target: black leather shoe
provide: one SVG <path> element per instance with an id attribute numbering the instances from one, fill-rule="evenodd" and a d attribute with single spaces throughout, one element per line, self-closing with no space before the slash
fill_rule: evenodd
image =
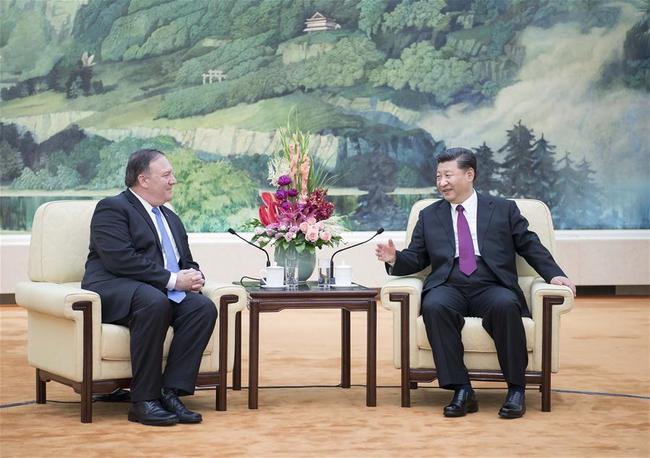
<path id="1" fill-rule="evenodd" d="M 98 395 L 93 395 L 93 401 L 106 402 L 131 402 L 131 396 L 129 390 L 122 389 L 118 389 L 111 393 Z"/>
<path id="2" fill-rule="evenodd" d="M 498 415 L 502 418 L 509 419 L 513 419 L 522 417 L 525 413 L 526 409 L 525 404 L 525 392 L 517 391 L 509 391 L 507 395 L 504 403 L 500 409 Z"/>
<path id="3" fill-rule="evenodd" d="M 187 409 L 178 396 L 176 391 L 172 389 L 163 388 L 162 395 L 160 400 L 163 407 L 170 412 L 173 412 L 178 418 L 178 423 L 199 423 L 202 421 L 202 417 L 200 413 L 194 412 Z"/>
<path id="4" fill-rule="evenodd" d="M 461 388 L 456 390 L 453 398 L 449 405 L 445 406 L 443 412 L 445 417 L 460 417 L 464 416 L 468 413 L 473 413 L 478 411 L 478 404 L 473 389 Z"/>
<path id="5" fill-rule="evenodd" d="M 179 419 L 177 415 L 166 410 L 162 406 L 159 400 L 149 400 L 143 401 L 133 402 L 128 413 L 128 420 L 134 422 L 138 422 L 145 425 L 158 426 L 168 426 L 175 425 Z"/>

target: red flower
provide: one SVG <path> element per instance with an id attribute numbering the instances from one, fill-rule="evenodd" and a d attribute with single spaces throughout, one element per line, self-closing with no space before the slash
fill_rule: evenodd
<path id="1" fill-rule="evenodd" d="M 263 225 L 266 226 L 270 224 L 278 222 L 278 206 L 277 201 L 273 193 L 269 192 L 263 192 L 261 196 L 265 204 L 259 207 L 259 218 Z"/>

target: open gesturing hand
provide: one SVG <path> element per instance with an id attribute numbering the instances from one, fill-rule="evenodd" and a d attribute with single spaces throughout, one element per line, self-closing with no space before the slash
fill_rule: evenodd
<path id="1" fill-rule="evenodd" d="M 375 252 L 378 260 L 384 262 L 391 264 L 396 261 L 396 249 L 392 239 L 389 239 L 387 244 L 379 243 L 377 244 Z"/>

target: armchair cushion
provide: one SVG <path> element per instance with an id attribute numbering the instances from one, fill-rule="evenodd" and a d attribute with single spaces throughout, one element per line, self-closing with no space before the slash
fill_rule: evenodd
<path id="1" fill-rule="evenodd" d="M 88 252 L 90 233 L 90 221 L 97 202 L 89 200 L 85 201 L 70 200 L 68 201 L 54 201 L 45 203 L 38 208 L 34 216 L 34 222 L 30 241 L 29 258 L 29 277 L 32 281 L 39 282 L 45 281 L 55 283 L 75 282 L 80 281 L 83 276 L 85 263 Z"/>
<path id="2" fill-rule="evenodd" d="M 496 348 L 493 340 L 485 330 L 482 325 L 482 319 L 475 317 L 466 317 L 464 326 L 461 333 L 465 353 L 496 353 Z M 417 317 L 417 344 L 419 349 L 431 351 L 431 347 L 427 338 L 425 324 L 422 316 Z M 526 346 L 529 353 L 533 350 L 535 331 L 535 324 L 531 318 L 522 318 L 523 323 L 526 335 Z"/>
<path id="3" fill-rule="evenodd" d="M 123 326 L 110 324 L 102 324 L 101 358 L 104 360 L 125 361 L 130 361 L 130 332 L 128 328 Z M 171 327 L 168 329 L 164 344 L 163 357 L 167 356 L 170 348 L 173 331 Z M 213 344 L 214 334 L 210 337 L 210 341 L 204 352 L 204 356 L 210 354 Z"/>

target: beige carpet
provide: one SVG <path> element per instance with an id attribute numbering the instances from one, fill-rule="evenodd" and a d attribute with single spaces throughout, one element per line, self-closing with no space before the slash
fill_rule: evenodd
<path id="1" fill-rule="evenodd" d="M 0 457 L 29 456 L 320 456 L 579 456 L 650 456 L 650 299 L 646 298 L 578 298 L 576 307 L 562 321 L 561 371 L 553 377 L 553 389 L 643 396 L 638 398 L 562 392 L 552 394 L 553 412 L 541 413 L 539 393 L 532 389 L 527 392 L 528 412 L 523 419 L 511 421 L 499 420 L 496 414 L 505 394 L 501 384 L 477 384 L 481 412 L 459 419 L 447 419 L 441 416 L 442 406 L 449 400 L 449 393 L 429 386 L 412 392 L 412 409 L 400 408 L 399 373 L 392 365 L 392 326 L 390 313 L 381 308 L 378 317 L 378 384 L 387 387 L 378 389 L 377 408 L 365 407 L 365 388 L 263 388 L 259 394 L 259 411 L 247 410 L 247 391 L 228 392 L 228 412 L 214 412 L 214 391 L 202 391 L 185 403 L 205 415 L 201 425 L 179 425 L 169 428 L 154 428 L 126 422 L 127 404 L 94 403 L 94 423 L 80 424 L 78 403 L 10 405 L 34 400 L 34 371 L 26 364 L 25 345 L 26 313 L 17 307 L 0 307 L 0 405 Z M 285 311 L 261 316 L 260 385 L 336 385 L 339 381 L 339 311 Z M 365 323 L 363 314 L 352 314 L 352 384 L 365 384 Z M 48 383 L 48 400 L 77 402 L 79 398 L 71 389 L 55 383 Z M 247 313 L 244 317 L 244 386 L 247 374 Z"/>

